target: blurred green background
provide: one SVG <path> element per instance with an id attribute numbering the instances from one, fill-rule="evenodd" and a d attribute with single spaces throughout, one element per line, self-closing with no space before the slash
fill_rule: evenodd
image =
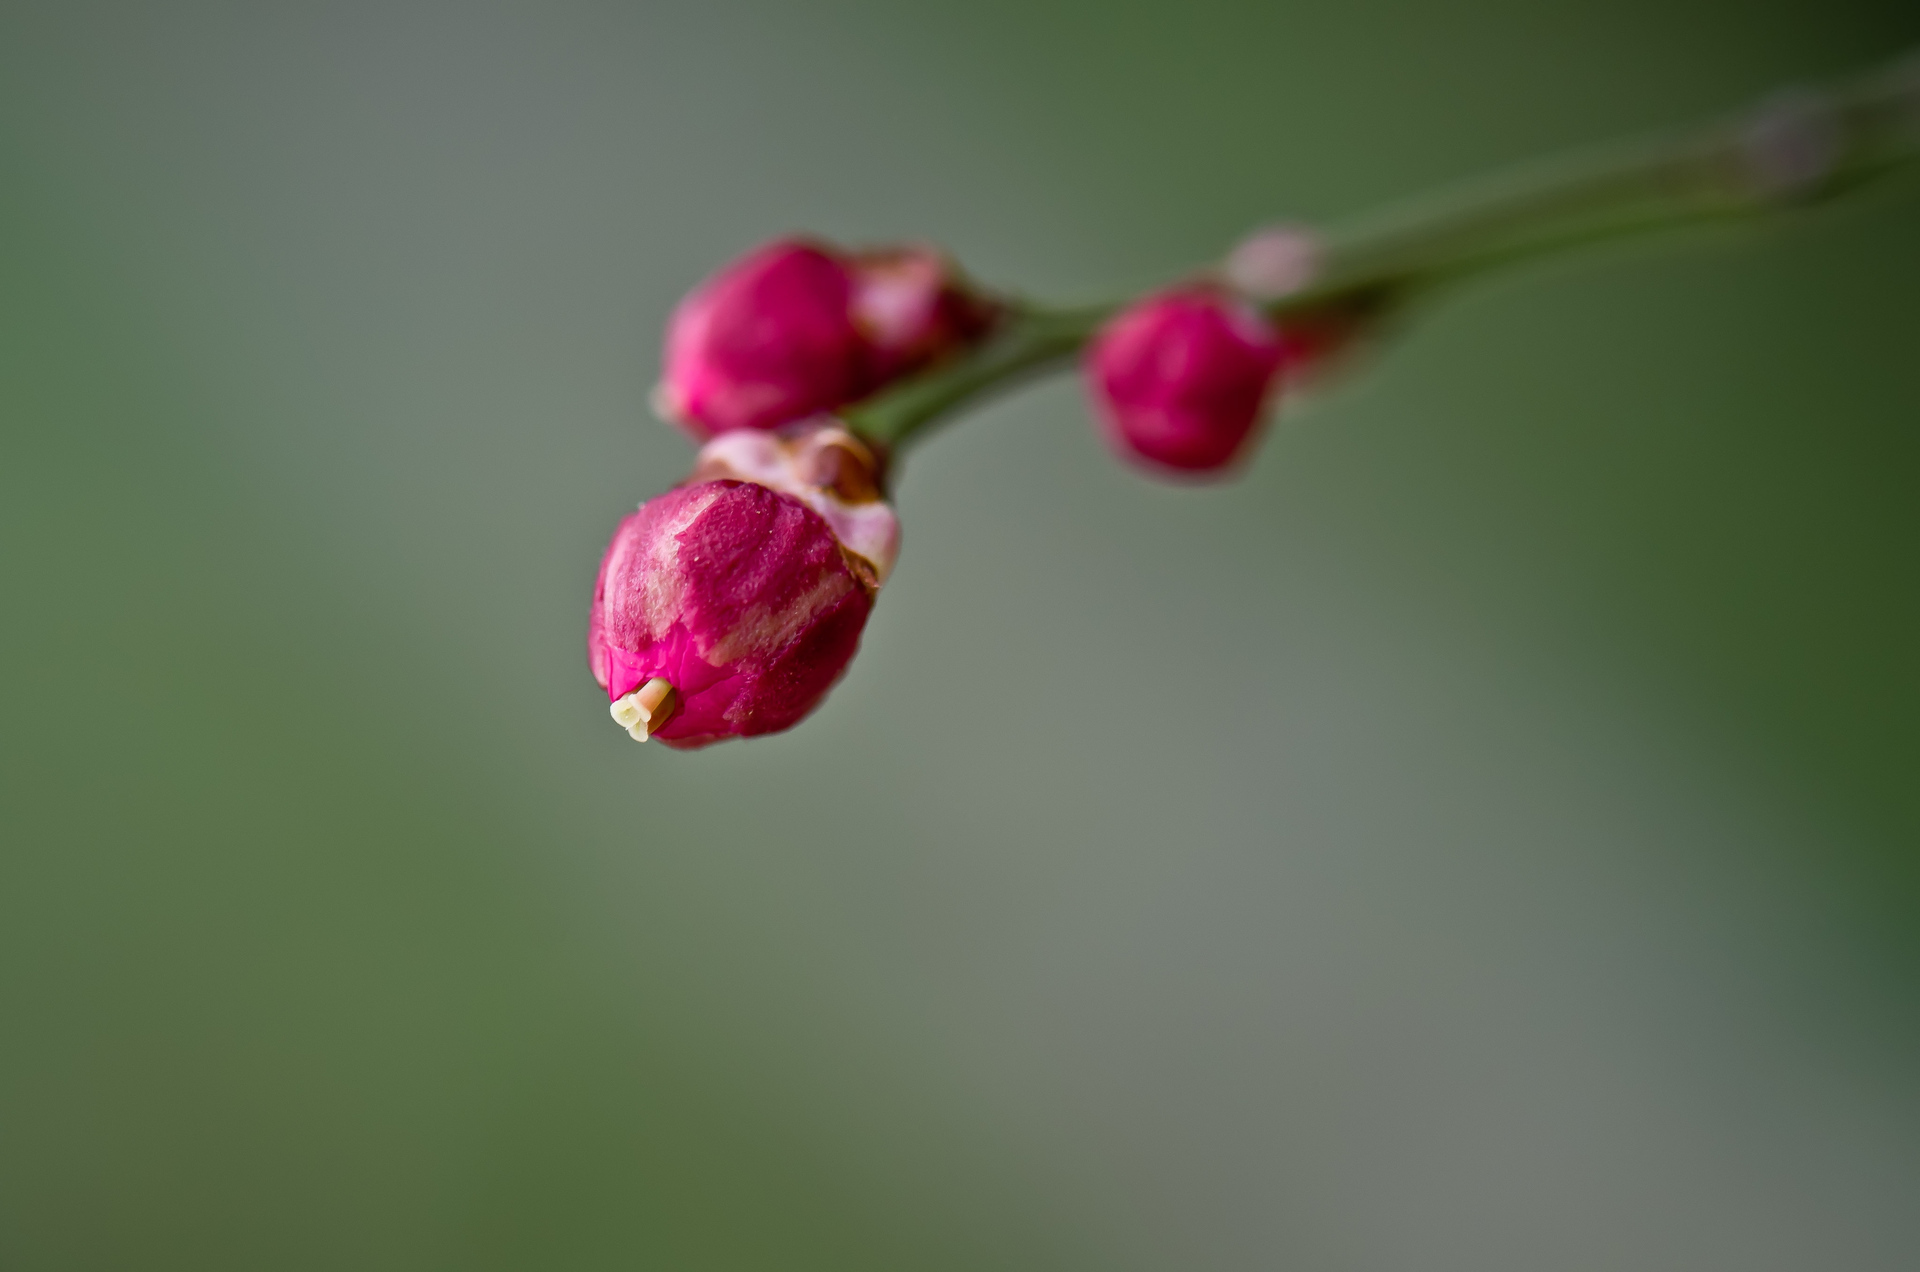
<path id="1" fill-rule="evenodd" d="M 915 453 L 898 490 L 907 546 L 850 678 L 792 734 L 683 756 L 622 737 L 584 667 L 584 614 L 598 553 L 622 511 L 679 479 L 690 451 L 643 408 L 671 302 L 721 260 L 776 232 L 940 240 L 985 280 L 1072 300 L 1167 279 L 1270 218 L 1335 218 L 1520 158 L 1717 111 L 1783 83 L 1843 73 L 1920 41 L 1920 11 L 1895 2 L 1138 2 L 138 5 L 9 3 L 0 23 L 0 1264 L 9 1269 L 1895 1269 L 1920 1248 L 1920 435 L 1920 179 L 1756 231 L 1678 237 L 1511 276 L 1430 309 L 1356 381 L 1276 429 L 1246 479 L 1222 490 L 1156 487 L 1107 459 L 1068 380 L 1005 399 Z"/>

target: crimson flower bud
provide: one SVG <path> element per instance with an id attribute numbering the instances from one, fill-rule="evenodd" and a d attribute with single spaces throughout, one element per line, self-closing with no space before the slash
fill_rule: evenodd
<path id="1" fill-rule="evenodd" d="M 1085 363 L 1088 383 L 1111 444 L 1123 456 L 1155 468 L 1192 473 L 1218 472 L 1239 457 L 1262 415 L 1288 350 L 1278 331 L 1258 310 L 1213 285 L 1197 284 L 1158 293 L 1131 306 L 1112 319 L 1093 340 Z"/>
<path id="2" fill-rule="evenodd" d="M 596 679 L 608 693 L 613 717 L 640 741 L 653 736 L 678 749 L 791 728 L 817 706 L 851 661 L 875 596 L 898 551 L 898 522 L 878 491 L 879 462 L 860 440 L 831 420 L 818 420 L 776 433 L 725 434 L 705 446 L 687 483 L 646 503 L 620 523 L 602 561 L 589 622 L 589 662 Z"/>
<path id="3" fill-rule="evenodd" d="M 697 438 L 738 428 L 772 428 L 836 407 L 861 396 L 866 376 L 866 344 L 852 318 L 853 278 L 841 257 L 825 248 L 800 240 L 782 240 L 766 245 L 727 266 L 683 298 L 671 317 L 666 341 L 663 380 L 656 394 L 656 407 Z"/>
<path id="4" fill-rule="evenodd" d="M 996 307 L 969 290 L 943 255 L 926 247 L 888 248 L 850 255 L 823 244 L 788 238 L 765 245 L 720 270 L 682 300 L 669 321 L 662 381 L 655 394 L 655 409 L 699 439 L 738 429 L 773 429 L 850 404 L 978 338 L 992 322 Z"/>
<path id="5" fill-rule="evenodd" d="M 946 255 L 924 245 L 875 249 L 856 254 L 851 261 L 855 281 L 853 302 L 854 320 L 868 342 L 868 372 L 872 389 L 921 368 L 976 340 L 988 330 L 996 315 L 995 307 L 964 284 Z"/>

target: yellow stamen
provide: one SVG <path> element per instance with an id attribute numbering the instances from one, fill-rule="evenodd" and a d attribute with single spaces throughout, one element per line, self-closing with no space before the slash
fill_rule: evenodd
<path id="1" fill-rule="evenodd" d="M 610 713 L 615 722 L 628 731 L 635 740 L 643 742 L 666 723 L 678 705 L 677 693 L 671 683 L 662 678 L 654 678 L 636 690 L 614 701 L 610 707 Z"/>

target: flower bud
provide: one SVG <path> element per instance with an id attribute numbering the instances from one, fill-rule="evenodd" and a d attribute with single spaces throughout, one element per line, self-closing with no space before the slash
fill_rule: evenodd
<path id="1" fill-rule="evenodd" d="M 912 373 L 977 340 L 990 327 L 996 314 L 995 306 L 966 286 L 947 257 L 933 248 L 915 245 L 859 252 L 852 259 L 854 278 L 853 310 L 855 322 L 867 341 L 869 385 L 876 389 L 901 376 Z"/>
<path id="2" fill-rule="evenodd" d="M 699 439 L 734 430 L 777 428 L 853 402 L 979 338 L 991 324 L 996 308 L 966 286 L 946 258 L 931 248 L 912 246 L 846 254 L 826 245 L 791 239 L 768 244 L 724 268 L 684 298 L 669 321 L 663 378 L 655 394 L 655 409 Z"/>
<path id="3" fill-rule="evenodd" d="M 1266 226 L 1244 237 L 1227 256 L 1220 271 L 1225 282 L 1237 292 L 1256 301 L 1273 301 L 1301 291 L 1322 272 L 1325 246 L 1320 236 L 1307 228 L 1289 225 Z"/>
<path id="4" fill-rule="evenodd" d="M 1088 384 L 1111 443 L 1122 456 L 1162 469 L 1202 474 L 1222 470 L 1239 456 L 1259 421 L 1287 352 L 1285 344 L 1270 322 L 1254 308 L 1212 285 L 1193 285 L 1156 294 L 1120 312 L 1094 339 L 1085 362 Z"/>
<path id="5" fill-rule="evenodd" d="M 589 623 L 589 660 L 594 676 L 608 693 L 614 718 L 639 741 L 654 736 L 679 749 L 787 729 L 809 714 L 843 673 L 855 651 L 875 595 L 898 551 L 898 522 L 879 494 L 877 461 L 865 445 L 835 422 L 822 419 L 773 434 L 746 432 L 718 436 L 703 449 L 688 483 L 648 502 L 621 523 L 602 561 Z"/>
<path id="6" fill-rule="evenodd" d="M 656 394 L 656 408 L 698 438 L 734 429 L 776 427 L 841 405 L 862 395 L 867 374 L 866 344 L 852 317 L 853 277 L 843 260 L 829 249 L 799 240 L 779 240 L 747 254 L 704 282 L 681 301 L 670 319 L 665 351 L 663 380 Z"/>
<path id="7" fill-rule="evenodd" d="M 898 555 L 899 531 L 897 515 L 880 493 L 881 464 L 869 446 L 832 417 L 819 417 L 775 432 L 741 430 L 713 438 L 700 451 L 690 480 L 750 480 L 800 500 L 824 519 L 840 543 L 872 572 L 876 586 L 885 582 Z"/>

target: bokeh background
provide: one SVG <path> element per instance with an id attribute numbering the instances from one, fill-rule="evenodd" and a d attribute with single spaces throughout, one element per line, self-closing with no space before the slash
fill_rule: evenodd
<path id="1" fill-rule="evenodd" d="M 689 448 L 644 409 L 666 312 L 707 269 L 776 232 L 943 241 L 986 281 L 1071 300 L 1168 279 L 1270 218 L 1333 219 L 1524 157 L 1713 112 L 1784 83 L 1840 74 L 1920 42 L 1920 12 L 1889 1 L 968 0 L 964 3 L 11 3 L 0 29 L 0 1265 L 36 1269 L 1895 1269 L 1920 1249 L 1920 317 L 1920 181 L 1910 174 L 1840 209 L 1533 268 L 1433 306 L 1349 385 L 1279 426 L 1244 480 L 1218 490 L 1158 487 L 1109 461 L 1066 379 L 1000 401 L 914 454 L 898 490 L 907 546 L 850 677 L 802 729 L 691 755 L 634 746 L 610 724 L 583 662 L 584 614 L 599 550 L 622 511 L 679 479 Z"/>

